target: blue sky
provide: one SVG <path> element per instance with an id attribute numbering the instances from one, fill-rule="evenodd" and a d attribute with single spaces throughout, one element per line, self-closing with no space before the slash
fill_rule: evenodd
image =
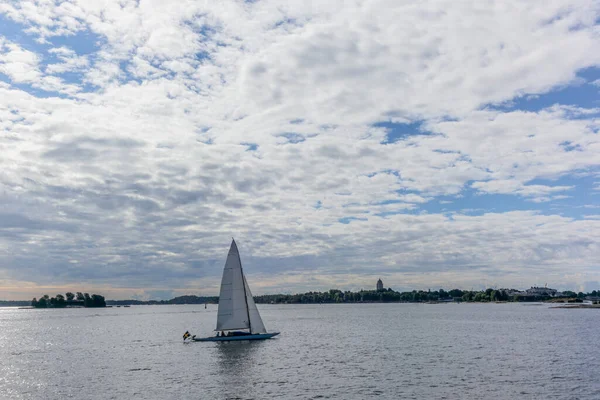
<path id="1" fill-rule="evenodd" d="M 546 283 L 560 289 L 589 290 L 600 282 L 600 139 L 600 47 L 598 40 L 600 8 L 594 0 L 557 0 L 543 5 L 501 0 L 502 6 L 445 8 L 440 4 L 396 1 L 327 3 L 315 9 L 304 2 L 257 1 L 252 3 L 194 4 L 183 7 L 134 1 L 81 4 L 74 2 L 25 5 L 17 1 L 0 2 L 0 299 L 24 298 L 73 290 L 101 291 L 109 298 L 166 298 L 182 294 L 216 294 L 230 238 L 235 236 L 255 294 L 372 287 L 379 277 L 396 290 L 427 288 L 516 287 Z"/>

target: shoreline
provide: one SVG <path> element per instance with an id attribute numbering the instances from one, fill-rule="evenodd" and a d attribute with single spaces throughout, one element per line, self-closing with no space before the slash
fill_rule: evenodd
<path id="1" fill-rule="evenodd" d="M 568 305 L 564 304 L 566 305 L 561 305 L 553 307 L 549 307 L 551 308 L 562 309 L 600 309 L 600 304 L 586 304 Z"/>

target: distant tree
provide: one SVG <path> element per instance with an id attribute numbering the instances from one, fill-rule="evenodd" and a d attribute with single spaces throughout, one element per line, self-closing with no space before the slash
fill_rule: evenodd
<path id="1" fill-rule="evenodd" d="M 66 302 L 64 296 L 61 294 L 57 294 L 54 304 L 55 307 L 59 307 L 61 308 L 66 307 Z"/>
<path id="2" fill-rule="evenodd" d="M 31 306 L 33 307 L 37 307 L 37 303 L 38 303 L 37 299 L 35 297 L 32 299 Z"/>
<path id="3" fill-rule="evenodd" d="M 38 302 L 37 300 L 36 307 L 39 308 L 46 308 L 48 305 L 48 296 L 44 296 L 40 298 Z"/>
<path id="4" fill-rule="evenodd" d="M 103 296 L 95 294 L 92 294 L 91 299 L 91 307 L 106 307 L 106 304 L 105 299 Z"/>
<path id="5" fill-rule="evenodd" d="M 90 293 L 84 293 L 84 307 L 91 307 L 92 305 L 92 300 L 89 294 Z"/>
<path id="6" fill-rule="evenodd" d="M 439 295 L 437 291 L 433 291 L 435 292 L 428 292 L 427 295 L 426 299 L 429 301 L 435 301 L 439 300 Z"/>
<path id="7" fill-rule="evenodd" d="M 66 295 L 67 301 L 72 301 L 74 299 L 75 295 L 71 292 L 68 292 L 64 295 Z"/>
<path id="8" fill-rule="evenodd" d="M 585 294 L 583 292 L 579 292 L 577 295 L 577 298 L 581 299 L 585 298 Z"/>
<path id="9" fill-rule="evenodd" d="M 487 297 L 485 292 L 479 292 L 475 295 L 474 300 L 475 302 L 479 302 L 486 301 L 490 298 Z"/>
<path id="10" fill-rule="evenodd" d="M 76 297 L 77 300 L 80 301 L 84 301 L 84 296 L 81 292 L 77 292 Z"/>
<path id="11" fill-rule="evenodd" d="M 521 298 L 519 295 L 515 294 L 516 295 L 513 295 L 512 301 L 517 302 L 518 302 L 522 299 Z"/>

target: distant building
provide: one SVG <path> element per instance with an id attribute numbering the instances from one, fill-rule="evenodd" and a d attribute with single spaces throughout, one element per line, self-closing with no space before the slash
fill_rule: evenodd
<path id="1" fill-rule="evenodd" d="M 382 291 L 384 290 L 383 283 L 381 279 L 378 279 L 376 286 L 377 287 L 377 291 Z"/>
<path id="2" fill-rule="evenodd" d="M 506 289 L 502 288 L 504 289 L 499 289 L 499 291 L 503 291 L 507 295 L 513 297 L 511 296 L 518 295 L 524 295 L 527 293 L 518 290 L 516 289 Z"/>
<path id="3" fill-rule="evenodd" d="M 549 296 L 553 297 L 557 296 L 557 291 L 558 290 L 545 287 L 530 287 L 532 288 L 526 290 L 526 294 L 532 296 Z"/>

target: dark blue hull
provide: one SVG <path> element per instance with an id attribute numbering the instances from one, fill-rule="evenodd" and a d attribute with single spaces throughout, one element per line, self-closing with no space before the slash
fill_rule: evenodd
<path id="1" fill-rule="evenodd" d="M 274 333 L 256 334 L 247 335 L 231 336 L 217 336 L 202 338 L 194 338 L 191 340 L 195 341 L 204 342 L 211 341 L 215 342 L 228 341 L 253 340 L 262 340 L 269 339 L 275 336 L 279 335 L 279 332 L 272 332 Z"/>

